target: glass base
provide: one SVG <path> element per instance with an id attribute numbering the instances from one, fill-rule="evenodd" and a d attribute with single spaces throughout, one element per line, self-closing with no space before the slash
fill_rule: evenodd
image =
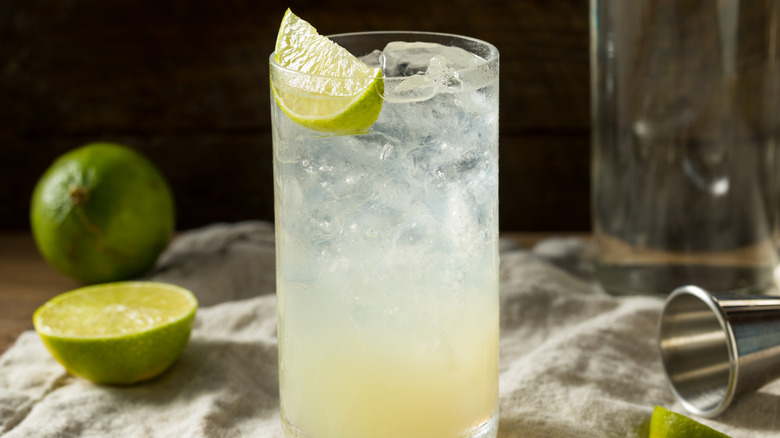
<path id="1" fill-rule="evenodd" d="M 498 415 L 494 414 L 490 419 L 470 431 L 470 434 L 465 436 L 465 438 L 496 438 L 498 430 Z"/>
<path id="2" fill-rule="evenodd" d="M 494 414 L 491 418 L 476 427 L 469 430 L 464 434 L 458 437 L 451 437 L 454 438 L 496 438 L 498 430 L 498 414 Z M 285 438 L 320 438 L 315 436 L 307 435 L 294 426 L 282 418 L 282 427 Z M 365 438 L 373 438 L 371 437 L 362 437 Z M 397 437 L 400 438 L 407 438 L 405 437 Z"/>

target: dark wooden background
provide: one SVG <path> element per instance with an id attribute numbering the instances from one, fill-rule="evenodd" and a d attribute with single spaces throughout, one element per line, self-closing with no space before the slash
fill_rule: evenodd
<path id="1" fill-rule="evenodd" d="M 288 6 L 325 34 L 369 30 L 418 30 L 460 33 L 495 43 L 501 55 L 500 138 L 500 217 L 502 230 L 524 231 L 589 230 L 589 77 L 588 2 L 583 0 L 474 0 L 367 2 L 351 0 L 281 1 L 273 0 L 1 0 L 0 5 L 0 230 L 27 230 L 29 201 L 36 180 L 57 156 L 88 141 L 105 140 L 128 144 L 148 156 L 164 172 L 176 196 L 179 230 L 215 222 L 273 218 L 267 55 L 271 53 L 282 14 Z"/>

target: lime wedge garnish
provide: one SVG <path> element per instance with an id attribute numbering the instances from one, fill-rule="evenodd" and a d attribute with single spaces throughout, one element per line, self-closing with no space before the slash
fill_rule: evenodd
<path id="1" fill-rule="evenodd" d="M 99 383 L 128 384 L 155 377 L 170 366 L 182 352 L 188 341 L 197 306 L 197 300 L 189 290 L 170 284 L 153 282 L 120 282 L 88 286 L 58 295 L 39 308 L 33 316 L 34 326 L 49 351 L 70 373 Z"/>
<path id="2" fill-rule="evenodd" d="M 730 438 L 724 434 L 685 416 L 656 405 L 651 420 L 649 438 Z"/>
<path id="3" fill-rule="evenodd" d="M 346 50 L 324 36 L 319 35 L 315 28 L 295 15 L 288 9 L 283 18 L 276 41 L 274 62 L 283 69 L 271 69 L 271 86 L 275 99 L 282 111 L 299 124 L 313 130 L 335 133 L 348 133 L 365 131 L 375 122 L 381 109 L 382 103 L 383 82 L 381 78 L 381 69 L 369 67 Z"/>

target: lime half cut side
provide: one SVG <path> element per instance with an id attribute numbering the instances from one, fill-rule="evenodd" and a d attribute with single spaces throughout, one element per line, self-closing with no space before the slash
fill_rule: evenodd
<path id="1" fill-rule="evenodd" d="M 33 323 L 44 344 L 56 360 L 60 362 L 70 373 L 98 383 L 117 384 L 130 384 L 155 377 L 169 367 L 180 355 L 188 342 L 198 303 L 193 294 L 185 289 L 171 284 L 154 282 L 117 282 L 84 287 L 56 296 L 39 308 L 33 315 Z"/>
<path id="2" fill-rule="evenodd" d="M 381 69 L 369 67 L 345 49 L 324 36 L 320 35 L 314 27 L 294 14 L 288 9 L 283 17 L 277 38 L 273 60 L 277 67 L 271 67 L 271 87 L 275 100 L 285 114 L 299 124 L 313 130 L 331 133 L 353 133 L 367 131 L 376 120 L 382 107 L 383 84 Z"/>

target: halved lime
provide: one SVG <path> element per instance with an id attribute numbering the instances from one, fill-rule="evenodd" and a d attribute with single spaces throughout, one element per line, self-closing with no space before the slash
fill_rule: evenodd
<path id="1" fill-rule="evenodd" d="M 335 133 L 349 133 L 365 131 L 376 121 L 382 106 L 383 82 L 381 78 L 381 69 L 368 67 L 349 52 L 326 37 L 319 35 L 314 27 L 294 14 L 288 9 L 283 18 L 276 41 L 274 61 L 280 68 L 271 68 L 271 88 L 279 107 L 294 121 L 312 130 Z"/>
<path id="2" fill-rule="evenodd" d="M 666 409 L 660 406 L 655 406 L 651 421 L 649 438 L 730 438 L 724 434 L 685 416 Z"/>
<path id="3" fill-rule="evenodd" d="M 118 282 L 83 287 L 54 297 L 38 309 L 33 315 L 33 323 L 43 342 L 50 352 L 70 373 L 98 383 L 129 384 L 155 377 L 169 367 L 181 354 L 188 341 L 197 306 L 197 300 L 190 291 L 175 285 L 155 282 Z"/>

